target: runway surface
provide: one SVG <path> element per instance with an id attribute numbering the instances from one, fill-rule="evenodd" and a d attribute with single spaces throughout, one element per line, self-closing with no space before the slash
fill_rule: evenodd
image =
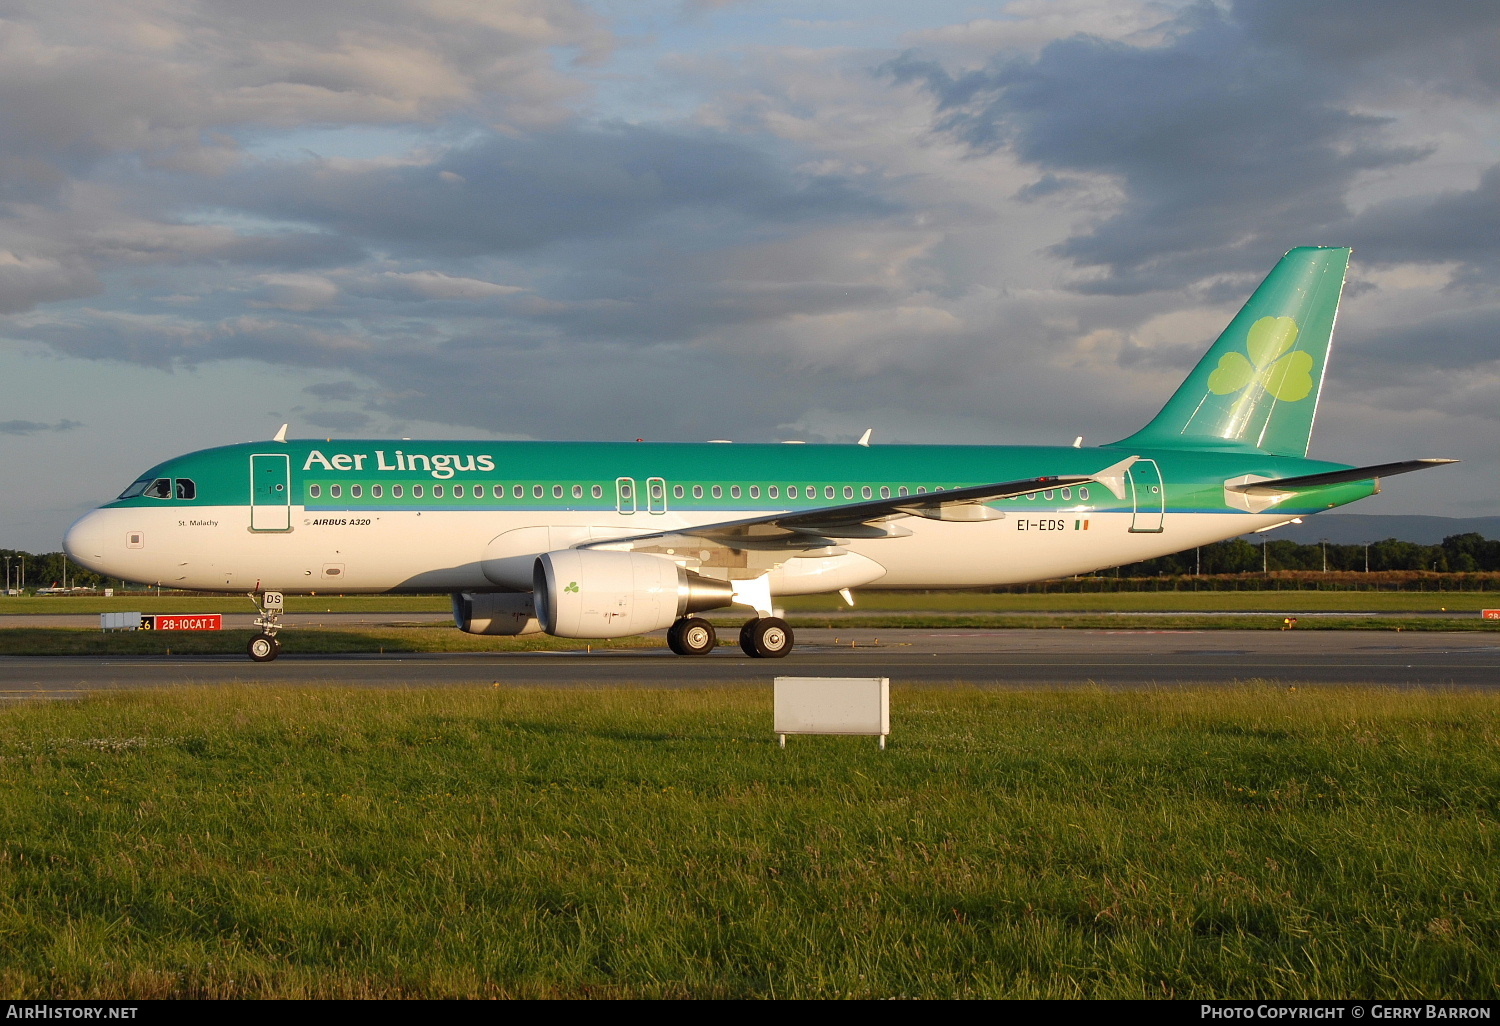
<path id="1" fill-rule="evenodd" d="M 0 699 L 69 698 L 102 689 L 225 683 L 328 684 L 367 686 L 621 686 L 686 687 L 765 683 L 776 675 L 888 676 L 894 684 L 997 686 L 1170 686 L 1266 679 L 1289 685 L 1352 684 L 1403 687 L 1494 687 L 1500 680 L 1500 633 L 1044 630 L 807 630 L 799 631 L 796 651 L 784 660 L 751 660 L 729 647 L 700 658 L 675 657 L 664 648 L 533 653 L 463 653 L 403 655 L 297 655 L 293 633 L 285 654 L 275 662 L 257 665 L 239 656 L 163 657 L 0 657 Z"/>

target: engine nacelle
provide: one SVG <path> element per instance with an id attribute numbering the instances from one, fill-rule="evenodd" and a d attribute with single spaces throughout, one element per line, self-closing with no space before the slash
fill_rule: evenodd
<path id="1" fill-rule="evenodd" d="M 590 549 L 569 549 L 544 553 L 536 559 L 533 577 L 535 607 L 542 629 L 554 636 L 591 639 L 629 636 L 668 627 L 680 616 L 733 604 L 732 584 L 693 573 L 662 557 L 648 554 Z"/>
<path id="2" fill-rule="evenodd" d="M 454 620 L 459 629 L 470 634 L 512 636 L 539 633 L 543 630 L 537 619 L 532 594 L 478 593 L 454 593 L 452 597 Z"/>

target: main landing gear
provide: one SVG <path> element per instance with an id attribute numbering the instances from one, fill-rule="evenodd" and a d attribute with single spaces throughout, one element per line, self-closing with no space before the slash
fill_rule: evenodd
<path id="1" fill-rule="evenodd" d="M 247 646 L 247 655 L 255 662 L 268 662 L 278 658 L 283 645 L 276 635 L 281 629 L 280 619 L 284 606 L 284 596 L 281 592 L 266 591 L 258 598 L 254 592 L 247 596 L 256 604 L 258 613 L 253 623 L 262 630 L 250 640 Z"/>
<path id="2" fill-rule="evenodd" d="M 739 645 L 746 655 L 755 658 L 781 658 L 790 653 L 794 644 L 794 634 L 784 620 L 776 617 L 760 617 L 747 622 L 739 633 Z M 676 621 L 668 630 L 667 639 L 670 650 L 679 655 L 705 655 L 713 652 L 717 644 L 716 630 L 707 620 L 697 617 L 686 617 Z"/>
<path id="3" fill-rule="evenodd" d="M 783 619 L 776 617 L 760 617 L 747 622 L 741 629 L 739 639 L 740 646 L 747 656 L 754 658 L 781 658 L 790 653 L 794 645 L 794 633 Z"/>

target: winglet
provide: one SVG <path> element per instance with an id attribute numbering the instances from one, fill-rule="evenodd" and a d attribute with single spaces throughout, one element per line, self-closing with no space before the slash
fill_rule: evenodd
<path id="1" fill-rule="evenodd" d="M 1141 458 L 1137 456 L 1131 456 L 1092 475 L 1094 480 L 1103 485 L 1118 499 L 1123 500 L 1126 494 L 1124 476 L 1132 465 Z"/>
<path id="2" fill-rule="evenodd" d="M 285 443 L 289 424 L 284 423 L 273 437 L 273 441 L 280 443 Z"/>
<path id="3" fill-rule="evenodd" d="M 865 447 L 869 447 L 873 429 L 868 427 L 859 440 L 857 444 Z"/>

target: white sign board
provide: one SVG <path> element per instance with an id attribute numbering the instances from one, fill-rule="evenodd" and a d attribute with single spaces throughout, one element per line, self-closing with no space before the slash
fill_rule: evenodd
<path id="1" fill-rule="evenodd" d="M 787 734 L 834 734 L 880 736 L 882 749 L 889 731 L 889 678 L 807 677 L 777 677 L 774 681 L 774 731 L 779 734 L 783 748 Z"/>
<path id="2" fill-rule="evenodd" d="M 101 613 L 101 630 L 139 630 L 142 623 L 142 614 L 138 612 Z"/>

